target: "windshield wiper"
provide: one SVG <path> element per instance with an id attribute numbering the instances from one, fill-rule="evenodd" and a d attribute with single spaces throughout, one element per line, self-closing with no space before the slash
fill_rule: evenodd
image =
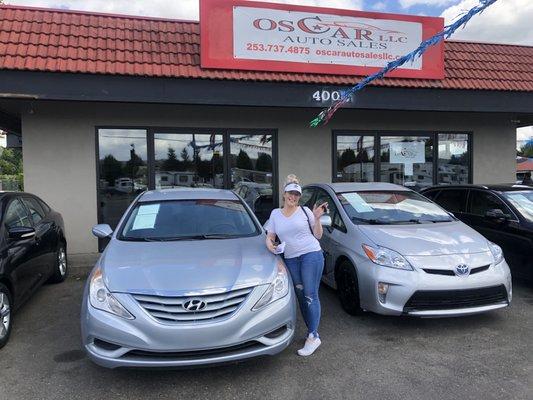
<path id="1" fill-rule="evenodd" d="M 206 235 L 202 235 L 204 239 L 217 239 L 234 238 L 239 237 L 242 235 L 234 234 L 204 234 Z"/>
<path id="2" fill-rule="evenodd" d="M 351 217 L 352 221 L 355 222 L 361 222 L 372 225 L 385 225 L 392 224 L 388 221 L 385 221 L 377 219 L 366 219 L 358 217 Z"/>
<path id="3" fill-rule="evenodd" d="M 201 240 L 206 239 L 204 235 L 192 235 L 190 236 L 167 237 L 157 238 L 152 237 L 144 238 L 145 241 L 152 242 L 163 242 L 170 241 L 191 240 Z"/>

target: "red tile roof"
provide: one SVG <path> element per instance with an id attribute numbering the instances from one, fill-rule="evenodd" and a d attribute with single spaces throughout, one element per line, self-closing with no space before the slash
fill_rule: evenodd
<path id="1" fill-rule="evenodd" d="M 527 159 L 527 160 L 517 163 L 517 171 L 519 172 L 524 171 L 533 171 L 533 159 Z"/>
<path id="2" fill-rule="evenodd" d="M 200 68 L 200 27 L 198 22 L 58 10 L 13 6 L 0 6 L 0 69 L 79 73 L 130 75 L 162 77 L 316 83 L 338 85 L 352 84 L 357 81 L 358 77 L 313 74 L 204 69 Z M 509 45 L 446 41 L 445 46 L 445 80 L 433 80 L 389 78 L 373 83 L 377 86 L 423 88 L 499 90 L 516 91 L 533 91 L 533 47 Z"/>

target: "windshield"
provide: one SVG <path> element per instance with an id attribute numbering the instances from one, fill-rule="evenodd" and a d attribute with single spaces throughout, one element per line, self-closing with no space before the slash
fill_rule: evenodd
<path id="1" fill-rule="evenodd" d="M 511 203 L 524 218 L 533 223 L 533 190 L 530 191 L 526 190 L 524 191 L 520 191 L 504 192 L 503 194 Z"/>
<path id="2" fill-rule="evenodd" d="M 338 194 L 338 198 L 348 215 L 355 224 L 377 224 L 381 225 L 392 224 L 402 224 L 425 223 L 448 222 L 454 220 L 446 211 L 417 193 L 409 191 L 361 191 L 357 192 L 349 192 Z"/>
<path id="3" fill-rule="evenodd" d="M 222 200 L 211 199 L 207 200 L 185 200 L 142 203 L 138 203 L 129 216 L 123 227 L 119 240 L 155 241 L 231 238 L 258 235 L 259 231 L 251 217 L 240 202 L 236 200 Z"/>

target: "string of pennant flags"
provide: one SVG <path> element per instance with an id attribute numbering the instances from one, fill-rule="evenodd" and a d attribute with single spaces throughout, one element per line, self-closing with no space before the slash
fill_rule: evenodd
<path id="1" fill-rule="evenodd" d="M 479 3 L 468 11 L 457 17 L 453 23 L 444 27 L 442 31 L 425 40 L 414 50 L 396 60 L 390 62 L 381 70 L 364 78 L 351 88 L 342 92 L 340 99 L 333 102 L 331 106 L 322 110 L 310 123 L 310 127 L 316 127 L 328 123 L 336 111 L 343 105 L 350 101 L 355 93 L 361 90 L 374 80 L 381 79 L 388 73 L 400 67 L 408 62 L 412 62 L 423 55 L 428 48 L 437 44 L 443 40 L 449 38 L 457 29 L 465 27 L 469 20 L 477 14 L 481 13 L 498 0 L 479 0 Z"/>

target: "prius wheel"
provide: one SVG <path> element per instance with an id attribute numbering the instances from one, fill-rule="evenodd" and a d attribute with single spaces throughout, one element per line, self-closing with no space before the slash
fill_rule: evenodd
<path id="1" fill-rule="evenodd" d="M 4 347 L 8 341 L 11 331 L 11 324 L 12 320 L 11 316 L 12 302 L 11 294 L 8 288 L 4 285 L 0 283 L 0 348 Z"/>
<path id="2" fill-rule="evenodd" d="M 359 315 L 363 312 L 360 306 L 360 301 L 359 288 L 357 276 L 355 269 L 351 263 L 345 260 L 337 269 L 336 280 L 340 302 L 344 311 L 351 315 Z"/>
<path id="3" fill-rule="evenodd" d="M 50 283 L 58 283 L 62 282 L 67 278 L 68 274 L 68 266 L 66 248 L 64 243 L 60 243 L 56 252 L 56 256 L 53 274 L 49 280 Z"/>

